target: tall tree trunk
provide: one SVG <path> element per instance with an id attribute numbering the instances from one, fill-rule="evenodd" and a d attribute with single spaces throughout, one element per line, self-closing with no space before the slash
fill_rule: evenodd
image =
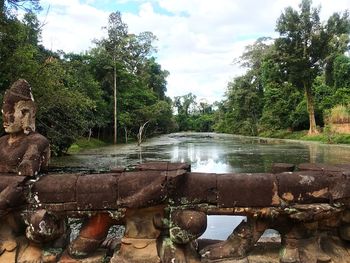
<path id="1" fill-rule="evenodd" d="M 307 103 L 307 108 L 309 116 L 309 123 L 310 125 L 308 134 L 311 135 L 318 134 L 315 117 L 314 102 L 311 87 L 304 82 L 304 87 Z"/>
<path id="2" fill-rule="evenodd" d="M 116 78 L 116 58 L 114 53 L 113 55 L 113 82 L 114 100 L 114 144 L 118 143 L 117 142 L 117 95 Z"/>

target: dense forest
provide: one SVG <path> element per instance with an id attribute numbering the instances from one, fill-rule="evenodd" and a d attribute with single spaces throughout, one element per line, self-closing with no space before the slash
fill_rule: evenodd
<path id="1" fill-rule="evenodd" d="M 197 130 L 201 127 L 209 127 L 208 131 L 247 135 L 254 136 L 281 137 L 285 134 L 308 130 L 302 134 L 314 135 L 321 132 L 330 133 L 329 123 L 350 123 L 350 64 L 349 49 L 350 23 L 348 11 L 333 14 L 324 22 L 320 20 L 320 8 L 313 8 L 311 0 L 303 0 L 297 10 L 286 8 L 276 22 L 276 30 L 280 36 L 276 38 L 262 37 L 256 40 L 254 44 L 247 46 L 244 53 L 234 61 L 246 69 L 245 74 L 235 78 L 229 82 L 224 100 L 213 105 L 207 105 L 208 111 L 193 111 L 196 102 L 191 94 L 175 98 L 175 106 L 178 110 L 177 120 L 181 130 Z M 208 126 L 196 123 L 197 119 L 205 121 Z"/>
<path id="2" fill-rule="evenodd" d="M 31 84 L 36 102 L 38 104 L 37 125 L 39 131 L 50 139 L 53 152 L 58 154 L 66 151 L 70 145 L 81 136 L 91 136 L 107 140 L 112 138 L 116 127 L 115 138 L 119 142 L 138 137 L 140 143 L 145 132 L 141 133 L 142 129 L 147 129 L 147 134 L 166 133 L 175 128 L 176 124 L 173 117 L 171 100 L 165 95 L 166 89 L 166 77 L 170 74 L 159 65 L 153 55 L 156 51 L 154 47 L 155 36 L 150 32 L 143 32 L 137 35 L 130 33 L 119 12 L 111 13 L 106 27 L 102 29 L 107 31 L 106 38 L 96 40 L 92 49 L 80 54 L 65 53 L 61 51 L 54 52 L 43 47 L 40 43 L 42 26 L 37 19 L 36 13 L 40 8 L 39 1 L 26 1 L 10 0 L 0 2 L 1 13 L 0 22 L 0 91 L 1 95 L 17 78 L 24 78 Z M 27 11 L 21 20 L 16 14 L 18 9 Z"/>
<path id="3" fill-rule="evenodd" d="M 38 130 L 50 139 L 53 152 L 57 154 L 64 152 L 79 138 L 83 136 L 121 143 L 136 139 L 140 144 L 144 136 L 148 136 L 175 131 L 211 131 L 247 135 L 261 135 L 270 136 L 277 131 L 293 131 L 308 130 L 308 134 L 316 134 L 322 131 L 327 131 L 328 123 L 350 122 L 349 104 L 350 100 L 350 21 L 348 12 L 335 13 L 325 21 L 320 21 L 320 8 L 313 8 L 311 0 L 302 0 L 298 10 L 286 8 L 276 22 L 276 30 L 279 36 L 275 38 L 264 37 L 257 39 L 255 43 L 247 47 L 241 57 L 234 60 L 246 69 L 245 74 L 235 78 L 228 83 L 226 95 L 223 101 L 210 104 L 205 100 L 198 100 L 192 93 L 176 97 L 172 100 L 166 96 L 168 70 L 163 69 L 155 57 L 155 45 L 156 37 L 150 32 L 135 34 L 129 31 L 119 12 L 111 13 L 107 24 L 102 30 L 106 30 L 106 38 L 95 40 L 91 49 L 79 54 L 67 53 L 49 50 L 41 45 L 41 32 L 44 26 L 38 20 L 36 15 L 40 8 L 40 0 L 0 0 L 0 99 L 5 90 L 18 78 L 25 78 L 32 85 L 34 96 L 38 105 L 37 122 Z M 17 15 L 19 9 L 26 12 L 20 19 Z M 4 133 L 1 124 L 0 133 Z"/>
<path id="4" fill-rule="evenodd" d="M 260 38 L 254 44 L 247 47 L 244 53 L 237 62 L 248 69 L 245 74 L 236 78 L 229 83 L 225 100 L 219 104 L 214 126 L 216 131 L 239 134 L 250 135 L 268 134 L 272 131 L 281 130 L 307 130 L 310 135 L 318 133 L 333 116 L 334 122 L 349 121 L 350 85 L 350 71 L 349 44 L 350 22 L 348 12 L 332 14 L 325 23 L 319 20 L 320 8 L 313 8 L 311 0 L 302 0 L 298 11 L 287 7 L 277 20 L 276 27 L 279 37 L 274 39 L 266 38 Z"/>

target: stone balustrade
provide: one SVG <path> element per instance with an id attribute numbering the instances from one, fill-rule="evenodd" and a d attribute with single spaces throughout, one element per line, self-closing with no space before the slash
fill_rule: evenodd
<path id="1" fill-rule="evenodd" d="M 350 238 L 350 215 L 348 208 L 350 201 L 350 166 L 344 165 L 333 166 L 318 164 L 301 164 L 295 169 L 294 165 L 276 164 L 272 167 L 272 173 L 233 173 L 223 174 L 191 172 L 189 164 L 179 163 L 158 162 L 141 164 L 132 171 L 113 169 L 110 173 L 98 174 L 46 174 L 35 180 L 28 181 L 21 189 L 26 201 L 14 202 L 8 212 L 20 211 L 28 224 L 26 233 L 27 239 L 39 243 L 42 250 L 47 252 L 43 262 L 100 262 L 105 251 L 99 248 L 110 225 L 122 225 L 126 228 L 119 247 L 115 251 L 109 262 L 151 263 L 162 262 L 166 263 L 229 262 L 348 262 L 348 242 Z M 207 228 L 207 215 L 244 215 L 248 219 L 240 224 L 225 241 L 201 240 L 200 237 Z M 62 236 L 67 236 L 69 226 L 65 225 L 67 218 L 89 218 L 86 228 L 81 229 L 79 242 L 61 242 L 61 247 L 54 253 L 50 245 Z M 15 185 L 22 181 L 21 176 L 2 174 L 0 184 L 1 192 L 10 185 Z M 276 229 L 280 234 L 281 240 L 277 242 L 258 242 L 266 229 Z M 94 231 L 100 233 L 99 239 L 93 239 L 88 235 Z"/>

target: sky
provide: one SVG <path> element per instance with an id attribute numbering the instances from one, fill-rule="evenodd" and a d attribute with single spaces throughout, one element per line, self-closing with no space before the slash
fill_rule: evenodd
<path id="1" fill-rule="evenodd" d="M 101 38 L 107 34 L 102 28 L 107 25 L 109 13 L 120 10 L 124 22 L 128 25 L 129 33 L 138 33 L 151 30 L 159 39 L 154 43 L 158 51 L 155 55 L 162 68 L 169 71 L 170 75 L 167 80 L 167 95 L 171 97 L 184 95 L 191 92 L 196 95 L 198 100 L 205 100 L 210 103 L 223 99 L 229 81 L 244 73 L 244 69 L 232 62 L 243 53 L 246 46 L 252 44 L 258 37 L 276 37 L 275 27 L 277 19 L 286 7 L 290 6 L 297 9 L 301 0 L 40 0 L 44 10 L 40 13 L 39 18 L 43 24 L 42 42 L 45 47 L 54 51 L 59 50 L 78 53 L 84 52 L 93 46 L 92 40 Z M 313 0 L 313 6 L 321 6 L 321 20 L 325 21 L 333 12 L 342 12 L 350 7 L 350 0 Z"/>

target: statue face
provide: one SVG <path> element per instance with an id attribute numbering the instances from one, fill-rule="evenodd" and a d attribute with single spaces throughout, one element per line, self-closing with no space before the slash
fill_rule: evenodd
<path id="1" fill-rule="evenodd" d="M 15 104 L 14 108 L 14 112 L 2 111 L 3 117 L 3 125 L 5 132 L 10 133 L 18 133 L 23 131 L 25 134 L 29 134 L 30 132 L 35 131 L 35 104 L 31 101 L 20 101 Z"/>

